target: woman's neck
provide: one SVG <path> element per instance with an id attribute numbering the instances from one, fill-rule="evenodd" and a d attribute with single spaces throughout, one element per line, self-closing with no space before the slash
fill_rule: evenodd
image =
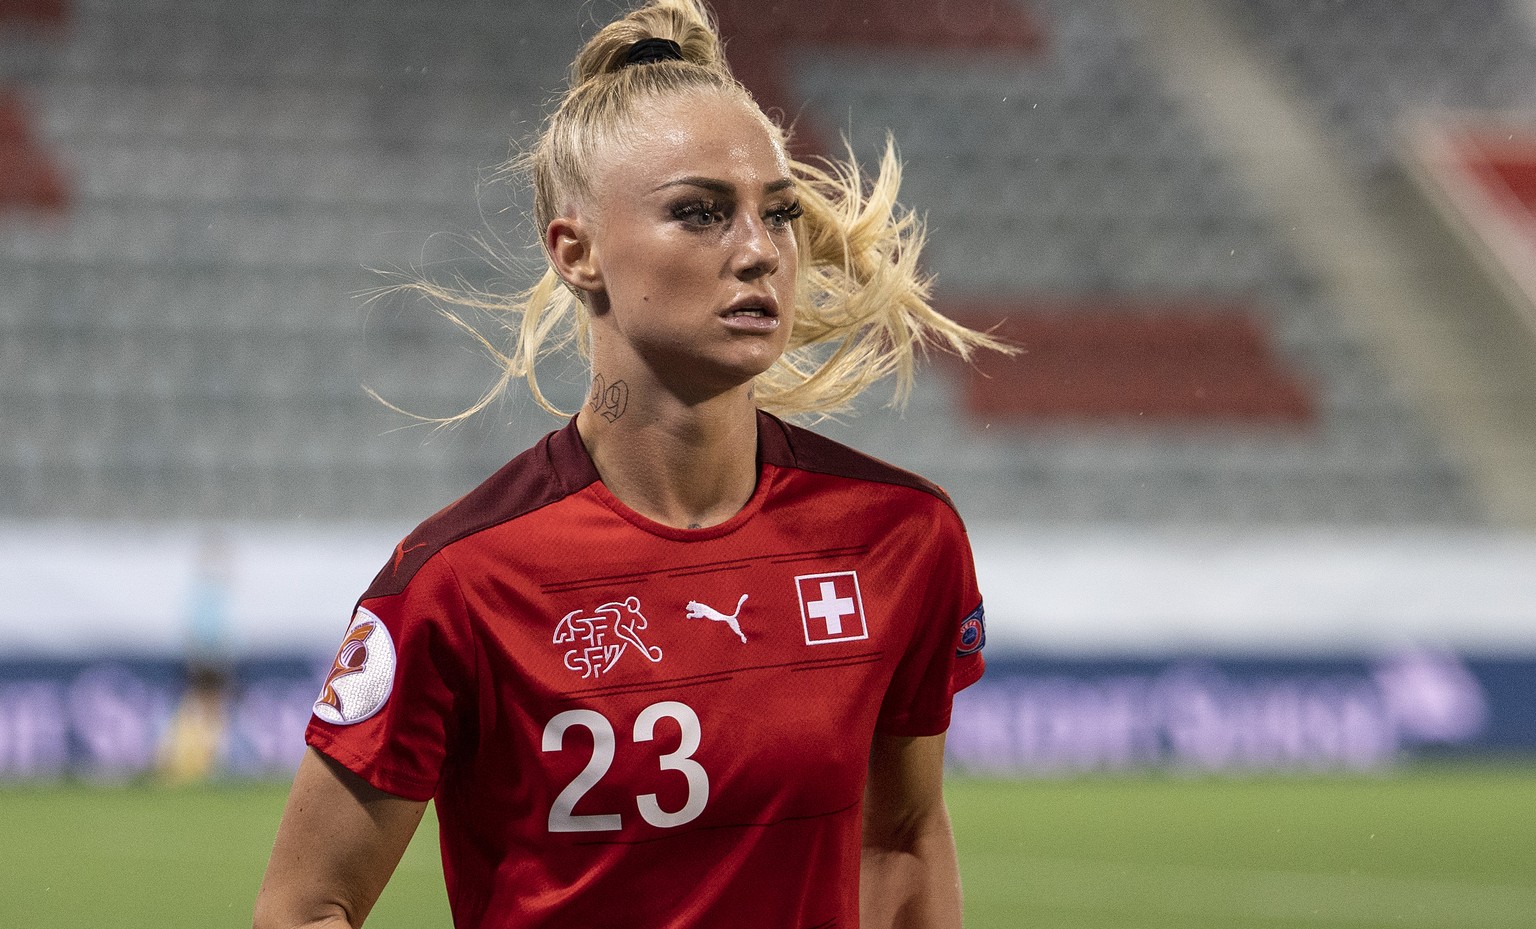
<path id="1" fill-rule="evenodd" d="M 577 429 L 607 489 L 628 507 L 656 522 L 679 528 L 702 528 L 730 520 L 750 499 L 758 483 L 756 415 L 749 385 L 696 404 L 687 404 L 661 391 L 650 397 L 631 396 L 624 381 L 609 383 L 595 375 L 592 394 L 577 416 Z"/>

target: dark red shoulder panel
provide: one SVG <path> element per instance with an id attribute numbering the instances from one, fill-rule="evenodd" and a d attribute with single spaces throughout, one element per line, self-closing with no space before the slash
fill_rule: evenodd
<path id="1" fill-rule="evenodd" d="M 363 599 L 399 594 L 422 565 L 445 546 L 483 530 L 508 521 L 562 499 L 598 480 L 598 474 L 582 443 L 573 420 L 565 427 L 549 434 L 508 463 L 478 487 L 423 522 L 404 539 L 399 542 L 390 561 L 380 570 Z"/>
<path id="2" fill-rule="evenodd" d="M 760 455 L 765 462 L 825 474 L 908 487 L 932 494 L 954 510 L 954 504 L 941 488 L 918 475 L 885 462 L 803 428 L 791 425 L 764 413 L 759 413 Z"/>

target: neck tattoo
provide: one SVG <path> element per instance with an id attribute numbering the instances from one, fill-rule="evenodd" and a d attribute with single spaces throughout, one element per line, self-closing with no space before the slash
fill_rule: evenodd
<path id="1" fill-rule="evenodd" d="M 611 385 L 600 375 L 594 375 L 592 387 L 588 402 L 593 411 L 610 422 L 614 422 L 623 415 L 627 406 L 628 388 L 626 381 L 616 379 Z"/>

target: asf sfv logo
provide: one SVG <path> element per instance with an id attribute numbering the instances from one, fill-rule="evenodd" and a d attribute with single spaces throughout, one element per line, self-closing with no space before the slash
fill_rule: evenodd
<path id="1" fill-rule="evenodd" d="M 583 679 L 600 677 L 610 671 L 631 646 L 652 663 L 658 663 L 663 657 L 661 648 L 646 645 L 638 633 L 648 628 L 648 621 L 641 612 L 639 598 L 629 597 L 622 601 L 605 603 L 590 611 L 575 610 L 563 617 L 555 630 L 553 644 L 572 646 L 564 654 L 564 664 L 569 670 L 581 672 Z"/>

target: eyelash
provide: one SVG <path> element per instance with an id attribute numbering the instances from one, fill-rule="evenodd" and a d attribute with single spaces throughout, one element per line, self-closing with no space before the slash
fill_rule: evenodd
<path id="1" fill-rule="evenodd" d="M 705 200 L 698 200 L 674 208 L 671 213 L 675 219 L 686 222 L 699 228 L 706 228 L 724 220 L 724 207 L 715 201 Z M 798 200 L 787 205 L 770 210 L 768 214 L 772 223 L 779 229 L 788 228 L 789 223 L 802 217 L 805 213 L 801 204 Z M 700 222 L 707 217 L 711 219 L 707 222 Z"/>
<path id="2" fill-rule="evenodd" d="M 804 209 L 800 202 L 797 200 L 787 205 L 770 211 L 770 216 L 779 222 L 782 227 L 787 227 L 789 223 L 800 218 L 804 215 Z"/>

